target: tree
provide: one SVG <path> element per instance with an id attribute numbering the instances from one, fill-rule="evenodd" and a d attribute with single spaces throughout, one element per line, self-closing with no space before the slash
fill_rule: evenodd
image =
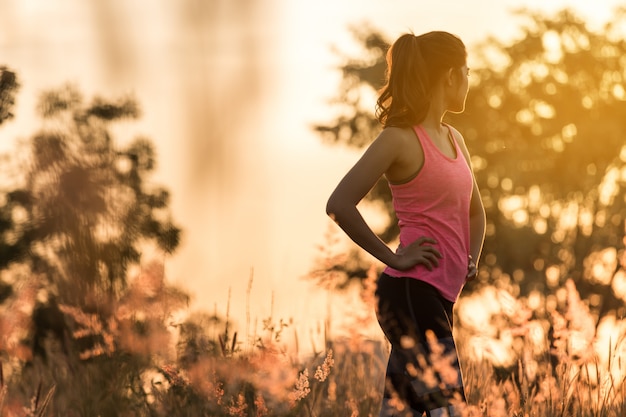
<path id="1" fill-rule="evenodd" d="M 170 218 L 168 190 L 148 182 L 156 164 L 156 153 L 150 139 L 139 137 L 122 146 L 113 139 L 112 125 L 117 122 L 136 119 L 139 115 L 138 104 L 130 97 L 109 101 L 97 96 L 87 104 L 76 87 L 64 86 L 41 94 L 38 107 L 42 127 L 7 159 L 12 164 L 3 166 L 6 173 L 19 179 L 0 195 L 0 322 L 0 363 L 11 363 L 9 397 L 21 397 L 38 384 L 45 389 L 56 386 L 55 409 L 63 415 L 116 415 L 141 411 L 146 416 L 151 407 L 143 379 L 144 375 L 158 369 L 156 358 L 168 358 L 171 314 L 187 305 L 189 298 L 185 292 L 166 284 L 162 265 L 158 262 L 145 265 L 141 253 L 149 247 L 170 254 L 178 247 L 181 231 Z M 2 115 L 9 114 L 15 82 L 0 91 Z M 130 267 L 141 263 L 141 272 L 129 278 Z"/>
<path id="2" fill-rule="evenodd" d="M 115 143 L 108 127 L 114 122 L 139 117 L 138 105 L 130 97 L 111 102 L 98 97 L 87 105 L 76 88 L 67 86 L 42 94 L 38 109 L 44 123 L 42 129 L 31 138 L 20 166 L 24 173 L 21 185 L 5 193 L 5 203 L 0 208 L 0 228 L 3 238 L 0 242 L 0 268 L 4 269 L 15 263 L 27 263 L 34 272 L 46 275 L 51 290 L 66 302 L 82 301 L 86 295 L 104 292 L 113 297 L 125 286 L 128 266 L 139 263 L 142 250 L 149 243 L 168 253 L 174 252 L 179 242 L 180 229 L 174 225 L 168 212 L 169 192 L 162 187 L 148 186 L 147 178 L 155 167 L 155 149 L 147 138 L 137 138 L 124 148 Z"/>
<path id="3" fill-rule="evenodd" d="M 15 100 L 14 96 L 19 86 L 17 81 L 16 74 L 4 66 L 0 66 L 0 125 L 7 120 L 13 117 L 12 108 L 14 106 Z"/>
<path id="4" fill-rule="evenodd" d="M 625 126 L 623 119 L 626 108 L 626 42 L 618 29 L 626 20 L 626 12 L 619 11 L 600 33 L 592 32 L 570 10 L 564 10 L 551 18 L 525 11 L 520 12 L 528 21 L 519 40 L 507 44 L 491 38 L 470 52 L 479 62 L 479 67 L 471 69 L 471 86 L 465 113 L 456 115 L 450 114 L 445 117 L 463 133 L 473 156 L 472 160 L 487 212 L 488 228 L 481 272 L 475 286 L 496 279 L 524 294 L 533 290 L 552 291 L 572 277 L 587 296 L 596 293 L 594 308 L 602 310 L 617 307 L 616 298 L 624 296 L 611 291 L 610 285 L 617 272 L 625 267 L 622 255 L 624 244 L 626 165 Z M 364 58 L 347 60 L 342 67 L 343 83 L 338 99 L 343 113 L 329 123 L 314 127 L 326 141 L 361 148 L 378 133 L 379 128 L 373 121 L 373 102 L 366 103 L 369 110 L 363 110 L 362 99 L 379 87 L 384 74 L 384 45 L 388 44 L 380 33 L 355 32 L 365 51 Z M 385 183 L 379 183 L 368 197 L 383 200 L 390 212 L 390 195 Z M 391 226 L 381 237 L 391 242 L 398 234 Z M 602 253 L 607 267 L 601 272 L 598 259 Z"/>

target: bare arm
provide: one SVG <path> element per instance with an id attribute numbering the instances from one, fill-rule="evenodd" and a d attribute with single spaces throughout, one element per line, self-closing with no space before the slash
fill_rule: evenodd
<path id="1" fill-rule="evenodd" d="M 388 128 L 383 131 L 340 182 L 328 200 L 326 210 L 328 214 L 346 233 L 354 242 L 386 265 L 399 270 L 406 270 L 419 263 L 423 264 L 430 269 L 438 264 L 437 259 L 441 257 L 438 251 L 428 243 L 436 243 L 433 239 L 421 238 L 417 241 L 395 253 L 381 240 L 376 235 L 367 224 L 358 210 L 357 205 L 376 183 L 396 162 L 403 149 L 403 140 L 394 128 Z"/>
<path id="2" fill-rule="evenodd" d="M 470 251 L 471 261 L 468 270 L 468 279 L 474 279 L 477 273 L 477 266 L 482 250 L 486 228 L 486 219 L 485 212 L 481 197 L 475 180 L 472 194 L 472 198 L 470 204 Z"/>
<path id="3" fill-rule="evenodd" d="M 486 218 L 485 211 L 477 184 L 472 171 L 473 183 L 473 187 L 470 205 L 470 255 L 471 257 L 468 269 L 468 279 L 476 278 L 477 268 L 484 241 L 486 228 Z M 471 163 L 470 156 L 461 134 L 455 130 L 455 135 L 459 140 L 459 144 L 471 170 Z"/>

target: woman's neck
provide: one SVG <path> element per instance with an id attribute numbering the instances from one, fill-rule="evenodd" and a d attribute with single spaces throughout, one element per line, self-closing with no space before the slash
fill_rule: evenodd
<path id="1" fill-rule="evenodd" d="M 436 132 L 442 132 L 445 128 L 442 121 L 444 113 L 429 111 L 427 115 L 421 124 L 426 130 Z"/>
<path id="2" fill-rule="evenodd" d="M 443 93 L 442 88 L 434 88 L 432 94 L 430 105 L 427 113 L 424 119 L 421 124 L 426 128 L 435 131 L 439 131 L 443 128 L 442 124 L 443 118 L 446 112 L 446 106 L 444 102 L 444 97 Z"/>

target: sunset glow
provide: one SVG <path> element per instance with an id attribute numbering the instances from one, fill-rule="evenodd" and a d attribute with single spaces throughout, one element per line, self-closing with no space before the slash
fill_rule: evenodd
<path id="1" fill-rule="evenodd" d="M 570 400 L 596 411 L 617 401 L 626 388 L 626 322 L 623 317 L 626 294 L 626 228 L 621 211 L 626 183 L 626 144 L 609 156 L 601 141 L 621 134 L 617 126 L 597 123 L 626 100 L 626 59 L 610 44 L 591 52 L 616 64 L 602 73 L 586 61 L 567 62 L 577 71 L 565 72 L 562 60 L 573 52 L 590 50 L 594 37 L 546 27 L 510 59 L 498 46 L 514 44 L 531 19 L 513 11 L 524 7 L 546 17 L 566 7 L 584 19 L 586 25 L 608 37 L 626 36 L 626 28 L 613 25 L 620 1 L 478 0 L 470 3 L 360 0 L 303 2 L 214 0 L 85 2 L 78 0 L 11 0 L 0 3 L 0 63 L 16 73 L 19 84 L 13 118 L 0 122 L 0 150 L 5 154 L 0 205 L 12 208 L 2 221 L 15 227 L 1 232 L 4 241 L 14 245 L 32 224 L 43 227 L 51 215 L 40 206 L 14 201 L 47 201 L 59 213 L 67 212 L 72 198 L 90 208 L 92 192 L 101 204 L 93 247 L 76 238 L 86 253 L 125 238 L 125 227 L 161 237 L 170 220 L 182 228 L 180 244 L 172 254 L 149 243 L 142 245 L 141 263 L 114 273 L 103 260 L 83 274 L 81 283 L 109 274 L 111 290 L 91 293 L 82 308 L 61 303 L 59 309 L 75 327 L 66 337 L 98 341 L 77 353 L 79 360 L 147 356 L 157 365 L 139 372 L 136 383 L 152 402 L 164 400 L 175 386 L 192 389 L 226 414 L 243 416 L 251 400 L 259 417 L 322 403 L 358 415 L 366 397 L 376 408 L 389 347 L 377 323 L 374 292 L 381 263 L 359 250 L 324 213 L 328 194 L 364 151 L 343 143 L 326 144 L 312 126 L 329 123 L 349 105 L 335 102 L 344 88 L 341 68 L 348 61 L 371 62 L 356 34 L 377 31 L 390 40 L 407 31 L 447 30 L 460 36 L 467 45 L 472 104 L 459 118 L 488 213 L 487 238 L 498 237 L 485 251 L 477 277 L 455 307 L 455 327 L 475 398 L 494 411 L 526 390 L 534 396 L 523 411 L 530 414 Z M 67 235 L 44 235 L 24 252 L 37 260 L 2 269 L 0 311 L 0 352 L 7 382 L 35 355 L 20 343 L 29 337 L 34 308 L 54 298 L 39 263 L 54 266 L 64 280 L 72 276 L 55 252 L 74 255 Z M 61 188 L 62 165 L 73 158 L 88 167 L 106 165 L 95 157 L 79 161 L 77 147 L 45 147 L 40 160 L 31 139 L 49 131 L 63 138 L 89 137 L 84 148 L 106 142 L 115 168 L 98 182 L 77 169 L 76 180 Z M 85 105 L 73 113 L 63 107 L 55 117 L 42 118 L 43 90 L 80 91 Z M 95 117 L 90 106 L 99 101 L 120 104 L 126 96 L 137 100 L 139 119 Z M 392 219 L 381 199 L 358 205 L 374 232 L 382 234 Z M 347 96 L 372 112 L 377 92 L 362 84 Z M 133 205 L 155 216 L 144 224 L 123 224 L 122 212 Z M 120 157 L 137 138 L 155 145 L 154 162 L 135 148 Z M 257 389 L 255 398 L 230 390 L 248 383 Z M 117 273 L 129 275 L 128 286 L 112 287 Z M 17 185 L 34 190 L 28 197 L 8 193 Z M 100 188 L 132 177 L 117 188 L 100 195 Z M 587 152 L 594 156 L 578 166 L 570 162 Z M 561 377 L 589 391 L 573 393 Z M 135 183 L 144 186 L 145 196 L 128 192 Z M 465 123 L 473 117 L 492 130 Z M 498 379 L 507 372 L 515 374 L 519 381 Z M 499 80 L 497 69 L 514 68 Z M 155 162 L 155 171 L 136 169 Z M 26 179 L 18 176 L 19 171 L 36 173 Z M 22 406 L 15 401 L 6 406 L 15 411 Z M 119 258 L 134 259 L 130 249 Z M 65 228 L 80 232 L 82 223 Z M 61 107 L 73 100 L 61 96 Z"/>

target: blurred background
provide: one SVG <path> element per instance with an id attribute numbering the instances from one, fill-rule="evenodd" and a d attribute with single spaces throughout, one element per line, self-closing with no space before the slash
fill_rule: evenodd
<path id="1" fill-rule="evenodd" d="M 364 50 L 352 31 L 369 26 L 390 41 L 407 30 L 417 33 L 438 29 L 456 33 L 468 44 L 470 68 L 477 62 L 473 47 L 491 37 L 506 43 L 521 37 L 523 18 L 513 12 L 525 8 L 549 16 L 566 7 L 583 17 L 590 28 L 598 29 L 608 22 L 620 1 L 479 0 L 471 2 L 401 0 L 389 2 L 354 0 L 341 1 L 221 0 L 146 1 L 8 0 L 0 2 L 0 62 L 17 74 L 20 87 L 15 97 L 14 116 L 0 127 L 0 148 L 14 156 L 19 143 L 38 131 L 37 103 L 43 91 L 71 84 L 87 97 L 100 96 L 110 99 L 129 95 L 135 98 L 141 111 L 139 119 L 114 126 L 114 140 L 122 146 L 137 136 L 147 137 L 155 146 L 157 167 L 146 182 L 168 188 L 173 222 L 182 230 L 179 247 L 164 258 L 166 279 L 191 293 L 193 307 L 225 314 L 230 298 L 230 315 L 240 323 L 248 316 L 293 318 L 298 326 L 316 326 L 327 314 L 327 295 L 304 277 L 312 271 L 330 225 L 324 211 L 327 195 L 361 152 L 361 148 L 329 144 L 313 126 L 329 123 L 339 113 L 329 102 L 339 96 L 345 56 L 365 60 Z"/>
<path id="2" fill-rule="evenodd" d="M 472 1 L 278 0 L 1 0 L 0 17 L 0 415 L 117 416 L 251 416 L 376 415 L 380 406 L 388 348 L 374 316 L 374 284 L 381 265 L 350 242 L 327 217 L 324 208 L 330 192 L 381 129 L 373 117 L 375 95 L 384 77 L 386 48 L 400 33 L 445 30 L 460 36 L 467 45 L 470 86 L 465 113 L 444 118 L 464 134 L 487 213 L 487 234 L 477 279 L 467 285 L 456 306 L 455 331 L 470 402 L 490 416 L 524 415 L 561 416 L 623 415 L 626 411 L 626 149 L 626 5 L 623 0 L 476 0 Z M 381 180 L 359 206 L 375 231 L 393 247 L 397 238 L 388 186 Z"/>

